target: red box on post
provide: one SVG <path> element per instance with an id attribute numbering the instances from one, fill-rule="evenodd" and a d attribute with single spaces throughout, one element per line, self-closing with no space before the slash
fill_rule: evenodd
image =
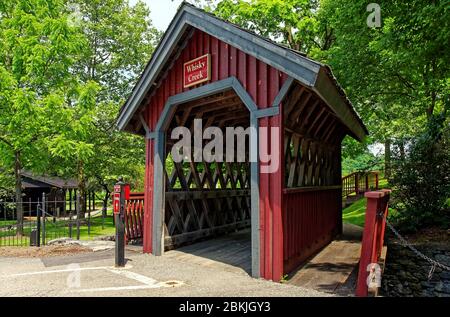
<path id="1" fill-rule="evenodd" d="M 124 196 L 125 200 L 129 200 L 130 198 L 130 186 L 129 184 L 126 184 L 122 185 L 114 185 L 113 200 L 113 210 L 114 214 L 119 214 L 120 212 L 120 198 L 121 192 L 122 186 L 124 191 Z"/>

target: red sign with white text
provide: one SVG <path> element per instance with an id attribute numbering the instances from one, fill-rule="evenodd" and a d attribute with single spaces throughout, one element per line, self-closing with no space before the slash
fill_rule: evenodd
<path id="1" fill-rule="evenodd" d="M 211 69 L 210 54 L 206 54 L 188 62 L 184 63 L 183 74 L 183 80 L 184 78 L 183 84 L 184 88 L 190 87 L 206 81 L 210 80 L 211 76 Z"/>
<path id="2" fill-rule="evenodd" d="M 114 192 L 113 195 L 113 210 L 114 214 L 119 214 L 120 212 L 120 192 Z"/>
<path id="3" fill-rule="evenodd" d="M 121 190 L 121 186 L 119 185 L 114 185 L 114 192 L 112 193 L 113 203 L 113 210 L 115 214 L 119 214 L 120 212 L 120 202 Z M 130 186 L 129 184 L 125 184 L 124 186 L 123 184 L 124 195 L 125 200 L 129 200 L 130 198 Z"/>

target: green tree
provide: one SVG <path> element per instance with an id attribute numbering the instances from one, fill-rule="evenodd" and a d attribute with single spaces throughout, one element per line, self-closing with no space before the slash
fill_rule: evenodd
<path id="1" fill-rule="evenodd" d="M 345 88 L 347 93 L 368 126 L 374 141 L 385 142 L 385 161 L 388 173 L 391 149 L 395 143 L 404 152 L 404 140 L 423 132 L 430 120 L 435 116 L 446 115 L 447 110 L 443 104 L 449 89 L 449 52 L 447 48 L 450 31 L 449 24 L 449 1 L 377 1 L 381 9 L 382 26 L 378 28 L 369 28 L 366 23 L 368 14 L 366 1 L 322 0 L 320 11 L 322 16 L 334 31 L 336 41 L 328 51 L 322 53 L 322 59 L 331 65 L 340 82 Z"/>
<path id="2" fill-rule="evenodd" d="M 72 0 L 68 4 L 71 11 L 74 23 L 78 25 L 87 40 L 87 49 L 80 55 L 74 68 L 75 74 L 85 81 L 92 80 L 99 84 L 99 91 L 92 121 L 88 127 L 89 133 L 86 140 L 93 148 L 93 154 L 86 159 L 77 163 L 73 161 L 65 162 L 66 172 L 78 174 L 80 197 L 83 201 L 86 184 L 102 189 L 105 194 L 103 198 L 105 207 L 112 187 L 120 175 L 128 179 L 143 179 L 143 171 L 145 154 L 144 150 L 145 146 L 142 138 L 128 134 L 119 133 L 115 127 L 115 122 L 119 110 L 148 61 L 161 34 L 153 27 L 149 16 L 150 12 L 144 3 L 138 2 L 132 7 L 127 0 Z M 81 206 L 85 206 L 82 200 Z"/>
<path id="3" fill-rule="evenodd" d="M 69 145 L 81 154 L 87 151 L 84 145 L 75 139 L 69 140 L 65 139 L 68 124 L 80 118 L 82 120 L 86 118 L 80 109 L 89 108 L 88 102 L 93 100 L 85 97 L 92 93 L 92 84 L 81 85 L 71 73 L 71 68 L 78 55 L 83 49 L 84 40 L 78 30 L 68 24 L 68 14 L 61 0 L 30 0 L 18 1 L 10 0 L 0 2 L 0 159 L 7 170 L 14 170 L 15 180 L 15 197 L 17 202 L 18 234 L 23 234 L 23 220 L 21 170 L 25 168 L 33 170 L 43 170 L 49 160 L 50 151 L 62 153 Z"/>
<path id="4" fill-rule="evenodd" d="M 216 4 L 216 1 L 207 1 L 206 9 L 211 11 L 218 16 L 222 18 L 237 24 L 260 35 L 277 41 L 288 46 L 293 49 L 308 53 L 313 49 L 326 50 L 332 43 L 333 35 L 330 29 L 323 27 L 318 22 L 316 12 L 320 1 L 314 0 L 253 0 L 249 1 L 239 0 L 222 0 Z"/>
<path id="5" fill-rule="evenodd" d="M 298 1 L 264 0 L 223 0 L 218 2 L 210 1 L 207 8 L 219 16 L 272 39 L 285 44 L 294 49 L 301 50 L 313 58 L 331 65 L 335 74 L 371 132 L 370 142 L 381 142 L 385 144 L 385 162 L 389 166 L 391 148 L 395 145 L 404 152 L 404 141 L 426 129 L 427 124 L 434 116 L 447 115 L 448 110 L 443 104 L 450 88 L 448 40 L 450 36 L 450 0 L 414 1 L 389 0 L 377 1 L 381 8 L 381 28 L 371 28 L 367 24 L 369 2 L 361 0 L 350 1 L 336 0 L 302 0 Z"/>

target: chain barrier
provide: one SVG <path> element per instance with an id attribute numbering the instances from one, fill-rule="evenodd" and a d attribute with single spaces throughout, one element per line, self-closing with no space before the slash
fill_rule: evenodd
<path id="1" fill-rule="evenodd" d="M 436 268 L 437 267 L 438 267 L 444 270 L 450 271 L 450 267 L 443 264 L 427 256 L 418 250 L 405 239 L 394 227 L 387 219 L 382 212 L 378 214 L 385 221 L 388 227 L 400 241 L 403 246 L 408 248 L 418 257 L 423 259 L 431 264 L 431 267 L 428 274 L 428 280 L 431 280 L 432 277 Z"/>

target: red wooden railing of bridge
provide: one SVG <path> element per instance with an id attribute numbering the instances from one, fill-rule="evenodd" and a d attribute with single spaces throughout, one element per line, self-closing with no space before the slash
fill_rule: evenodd
<path id="1" fill-rule="evenodd" d="M 379 178 L 378 173 L 373 171 L 367 172 L 355 172 L 348 175 L 342 178 L 342 197 L 347 197 L 354 193 L 358 195 L 371 190 L 378 190 L 379 186 L 378 181 L 379 183 Z"/>
<path id="2" fill-rule="evenodd" d="M 139 239 L 143 239 L 143 229 L 144 207 L 144 195 L 143 191 L 138 193 L 130 193 L 130 199 L 126 200 L 125 207 L 125 234 L 127 242 L 131 240 Z"/>
<path id="3" fill-rule="evenodd" d="M 285 209 L 283 215 L 283 239 L 284 272 L 290 272 L 331 241 L 339 231 L 339 228 L 342 226 L 340 214 L 341 199 L 340 186 L 324 186 L 319 190 L 315 188 L 294 188 L 284 189 L 283 197 Z"/>
<path id="4" fill-rule="evenodd" d="M 372 266 L 372 264 L 378 264 L 381 254 L 383 246 L 386 223 L 384 219 L 388 216 L 388 206 L 391 190 L 386 189 L 378 191 L 366 192 L 367 203 L 364 228 L 362 240 L 361 253 L 356 292 L 356 296 L 368 296 L 368 278 L 370 270 L 376 270 L 378 266 Z"/>

